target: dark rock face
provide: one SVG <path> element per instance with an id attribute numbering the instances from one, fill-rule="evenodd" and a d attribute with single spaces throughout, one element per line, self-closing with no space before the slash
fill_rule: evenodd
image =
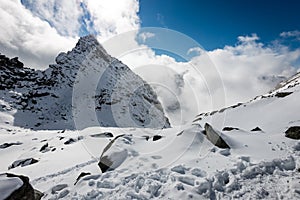
<path id="1" fill-rule="evenodd" d="M 220 148 L 230 148 L 228 144 L 227 144 L 218 132 L 214 130 L 212 126 L 207 123 L 206 123 L 204 127 L 205 128 L 206 136 L 209 141 L 216 146 Z"/>
<path id="2" fill-rule="evenodd" d="M 15 88 L 20 88 L 24 87 L 23 83 L 24 81 L 28 81 L 30 83 L 35 81 L 36 77 L 36 73 L 32 69 L 26 68 L 23 67 L 23 63 L 20 62 L 17 57 L 15 58 L 10 59 L 8 58 L 4 55 L 0 54 L 0 90 L 10 89 Z"/>
<path id="3" fill-rule="evenodd" d="M 2 181 L 4 181 L 2 185 L 0 185 L 0 189 L 1 187 L 5 187 L 5 183 L 7 180 L 7 182 L 11 180 L 11 178 L 18 178 L 14 180 L 20 179 L 19 180 L 23 183 L 22 184 L 21 186 L 17 185 L 18 182 L 16 182 L 10 186 L 14 187 L 14 190 L 10 192 L 9 196 L 5 196 L 4 199 L 7 200 L 40 200 L 43 195 L 42 193 L 36 190 L 31 186 L 29 182 L 29 178 L 25 176 L 12 174 L 8 173 L 4 173 L 6 174 L 0 174 Z M 8 189 L 13 189 L 11 188 L 5 188 Z"/>
<path id="4" fill-rule="evenodd" d="M 288 138 L 300 140 L 300 126 L 293 126 L 289 128 L 287 128 L 289 129 L 285 131 L 285 137 L 289 137 Z"/>

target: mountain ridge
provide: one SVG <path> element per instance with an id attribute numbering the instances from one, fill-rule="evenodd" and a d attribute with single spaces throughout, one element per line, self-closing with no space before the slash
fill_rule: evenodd
<path id="1" fill-rule="evenodd" d="M 57 64 L 51 64 L 47 69 L 43 71 L 27 68 L 16 58 L 10 59 L 1 54 L 0 60 L 1 74 L 0 85 L 2 96 L 2 100 L 11 104 L 12 108 L 16 110 L 14 124 L 18 126 L 36 129 L 72 129 L 77 128 L 81 129 L 90 126 L 133 127 L 166 128 L 171 126 L 164 114 L 164 112 L 155 92 L 149 85 L 120 61 L 110 56 L 94 36 L 89 35 L 80 38 L 76 45 L 71 51 L 59 53 L 55 60 Z M 80 115 L 82 113 L 88 113 L 84 116 Z M 85 97 L 87 99 L 82 102 Z"/>

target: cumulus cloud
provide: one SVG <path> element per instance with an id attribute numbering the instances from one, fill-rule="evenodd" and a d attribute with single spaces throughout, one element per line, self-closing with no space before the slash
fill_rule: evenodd
<path id="1" fill-rule="evenodd" d="M 80 21 L 79 21 L 83 14 L 81 5 L 79 1 L 69 0 L 70 1 L 47 0 L 21 0 L 21 3 L 29 10 L 30 10 L 33 15 L 38 17 L 42 20 L 48 22 L 51 26 L 55 28 L 59 34 L 66 36 L 78 36 L 78 31 L 81 26 Z"/>
<path id="2" fill-rule="evenodd" d="M 9 1 L 2 1 L 0 5 L 0 16 L 1 20 L 0 27 L 1 30 L 0 35 L 0 44 L 1 52 L 11 57 L 18 56 L 24 61 L 27 66 L 31 66 L 37 68 L 45 68 L 49 63 L 53 63 L 54 57 L 61 51 L 65 51 L 75 45 L 76 39 L 71 37 L 63 37 L 57 33 L 56 29 L 52 28 L 48 23 L 36 17 L 34 17 L 30 11 L 25 9 L 23 5 L 17 0 L 11 0 Z"/>
<path id="3" fill-rule="evenodd" d="M 252 39 L 249 36 L 246 41 L 239 37 L 240 43 L 236 46 L 227 46 L 222 49 L 218 49 L 208 52 L 208 55 L 215 64 L 219 71 L 225 87 L 226 95 L 226 104 L 232 104 L 238 101 L 245 101 L 259 94 L 263 94 L 274 87 L 278 82 L 282 81 L 283 77 L 288 77 L 295 73 L 296 73 L 296 66 L 293 65 L 294 61 L 300 58 L 300 50 L 298 49 L 292 51 L 283 46 L 275 48 L 265 46 L 257 41 L 257 37 L 255 34 Z"/>
<path id="4" fill-rule="evenodd" d="M 290 50 L 281 44 L 275 47 L 267 46 L 259 42 L 258 36 L 254 34 L 250 36 L 239 36 L 236 46 L 226 46 L 221 49 L 217 49 L 206 52 L 199 47 L 193 47 L 187 53 L 198 52 L 202 52 L 194 57 L 188 62 L 178 62 L 174 59 L 166 55 L 157 55 L 150 49 L 141 50 L 124 55 L 121 60 L 130 66 L 147 81 L 153 84 L 173 124 L 180 124 L 192 120 L 199 112 L 209 111 L 234 104 L 238 102 L 245 102 L 258 95 L 266 93 L 281 81 L 295 73 L 298 66 L 293 65 L 294 61 L 300 58 L 300 49 Z"/>
<path id="5" fill-rule="evenodd" d="M 49 63 L 53 63 L 56 56 L 59 52 L 70 50 L 75 44 L 79 36 L 90 33 L 97 34 L 99 40 L 102 41 L 126 31 L 134 30 L 139 28 L 139 19 L 137 14 L 139 7 L 139 3 L 135 0 L 126 0 L 122 1 L 114 0 L 101 0 L 97 1 L 91 0 L 12 0 L 0 2 L 0 15 L 1 21 L 0 44 L 1 52 L 11 57 L 15 56 L 19 56 L 26 66 L 39 69 L 43 69 L 47 67 Z"/>
<path id="6" fill-rule="evenodd" d="M 254 42 L 260 39 L 259 38 L 257 35 L 257 34 L 254 33 L 250 36 L 246 35 L 248 36 L 238 36 L 238 41 L 242 43 L 245 43 Z"/>
<path id="7" fill-rule="evenodd" d="M 86 3 L 89 10 L 91 14 L 91 19 L 93 22 L 95 30 L 97 30 L 101 36 L 100 40 L 103 40 L 121 33 L 138 29 L 140 27 L 140 23 L 139 18 L 137 14 L 139 10 L 139 2 L 136 0 L 121 0 L 123 1 L 115 0 L 87 0 Z"/>

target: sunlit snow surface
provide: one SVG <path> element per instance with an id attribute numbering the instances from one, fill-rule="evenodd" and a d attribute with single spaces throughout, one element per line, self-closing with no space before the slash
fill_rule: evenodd
<path id="1" fill-rule="evenodd" d="M 300 141 L 286 138 L 284 132 L 291 126 L 300 126 L 300 109 L 299 105 L 300 93 L 299 79 L 297 75 L 293 80 L 277 90 L 236 107 L 210 114 L 204 114 L 194 119 L 199 119 L 188 125 L 175 127 L 167 129 L 113 128 L 90 127 L 80 131 L 46 131 L 34 131 L 11 126 L 13 122 L 13 112 L 0 111 L 1 123 L 0 144 L 18 142 L 22 144 L 0 149 L 1 162 L 0 167 L 1 172 L 7 172 L 29 176 L 33 187 L 45 193 L 44 199 L 150 199 L 228 199 L 233 198 L 295 199 L 300 198 L 300 164 L 299 160 L 300 152 Z M 115 137 L 122 134 L 113 144 L 107 154 L 115 152 L 128 152 L 112 157 L 122 161 L 115 170 L 102 173 L 98 165 L 99 159 L 105 147 L 113 138 L 94 134 L 109 132 Z M 206 122 L 211 123 L 214 128 L 224 133 L 224 139 L 232 149 L 220 149 L 211 144 L 201 132 Z M 38 159 L 37 163 L 7 170 L 14 161 L 28 158 Z M 77 178 L 81 172 L 88 172 L 92 174 L 83 177 L 74 185 Z M 279 92 L 294 92 L 281 98 L 275 96 Z M 222 131 L 225 126 L 238 128 L 238 130 Z M 161 139 L 153 141 L 154 135 L 162 135 Z M 262 131 L 250 131 L 258 126 Z M 46 147 L 41 149 L 47 143 Z"/>

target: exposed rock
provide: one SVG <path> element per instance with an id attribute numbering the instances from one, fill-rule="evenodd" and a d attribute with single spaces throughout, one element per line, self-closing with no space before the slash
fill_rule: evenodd
<path id="1" fill-rule="evenodd" d="M 221 130 L 224 131 L 228 131 L 237 130 L 241 130 L 239 128 L 231 127 L 225 127 Z"/>
<path id="2" fill-rule="evenodd" d="M 153 141 L 156 141 L 162 138 L 162 136 L 160 135 L 154 135 L 153 137 Z"/>
<path id="3" fill-rule="evenodd" d="M 77 141 L 76 140 L 72 138 L 69 139 L 63 143 L 66 145 L 68 145 L 73 143 Z"/>
<path id="4" fill-rule="evenodd" d="M 207 123 L 206 123 L 204 127 L 205 128 L 206 136 L 209 141 L 216 146 L 220 148 L 230 148 L 228 144 L 226 143 L 219 133 L 212 128 L 212 126 Z"/>
<path id="5" fill-rule="evenodd" d="M 193 122 L 201 121 L 202 119 L 202 117 L 198 117 L 194 119 Z"/>
<path id="6" fill-rule="evenodd" d="M 34 190 L 34 200 L 39 200 L 45 195 L 43 193 L 35 189 Z"/>
<path id="7" fill-rule="evenodd" d="M 112 133 L 108 132 L 103 132 L 105 133 L 102 133 L 90 135 L 91 137 L 102 138 L 109 138 L 114 137 Z"/>
<path id="8" fill-rule="evenodd" d="M 81 172 L 79 176 L 77 178 L 74 184 L 75 186 L 79 180 L 83 177 L 88 175 L 92 175 L 91 174 L 90 172 Z"/>
<path id="9" fill-rule="evenodd" d="M 183 134 L 185 132 L 183 131 L 179 132 L 176 136 L 179 136 Z"/>
<path id="10" fill-rule="evenodd" d="M 287 128 L 289 129 L 285 131 L 285 136 L 292 139 L 295 139 L 299 140 L 300 138 L 300 126 L 293 126 L 289 128 Z"/>
<path id="11" fill-rule="evenodd" d="M 10 169 L 15 168 L 20 166 L 21 167 L 27 166 L 38 162 L 39 161 L 33 158 L 26 158 L 28 159 L 24 159 L 18 160 L 13 162 L 11 166 L 8 167 L 8 169 Z"/>
<path id="12" fill-rule="evenodd" d="M 277 97 L 282 98 L 287 96 L 293 93 L 294 92 L 278 92 L 274 95 Z"/>
<path id="13" fill-rule="evenodd" d="M 19 142 L 13 142 L 11 143 L 4 143 L 0 145 L 0 149 L 4 149 L 14 145 L 20 145 L 23 143 Z"/>
<path id="14" fill-rule="evenodd" d="M 0 197 L 1 199 L 10 200 L 40 200 L 43 195 L 43 193 L 33 189 L 29 182 L 29 178 L 25 176 L 12 174 L 10 173 L 6 173 L 4 174 L 0 174 Z"/>
<path id="15" fill-rule="evenodd" d="M 45 144 L 41 147 L 40 152 L 44 152 L 47 148 L 48 147 L 48 143 Z"/>
<path id="16" fill-rule="evenodd" d="M 262 129 L 258 127 L 254 128 L 250 131 L 254 132 L 257 131 L 262 131 Z"/>
<path id="17" fill-rule="evenodd" d="M 232 108 L 236 108 L 244 104 L 242 103 L 238 103 L 230 107 Z"/>

